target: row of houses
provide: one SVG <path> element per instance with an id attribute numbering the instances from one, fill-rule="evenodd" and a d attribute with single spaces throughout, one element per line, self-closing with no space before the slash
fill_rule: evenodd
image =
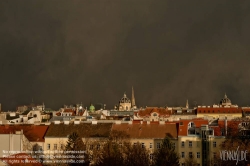
<path id="1" fill-rule="evenodd" d="M 45 108 L 44 104 L 40 105 L 36 105 L 32 104 L 29 106 L 23 106 L 17 107 L 17 112 L 0 112 L 0 124 L 31 124 L 38 123 L 38 124 L 57 121 L 64 121 L 70 119 L 70 121 L 78 120 L 83 121 L 101 120 L 114 121 L 116 120 L 127 121 L 139 120 L 144 121 L 177 121 L 181 119 L 185 119 L 202 118 L 212 121 L 216 119 L 223 119 L 227 118 L 228 120 L 241 117 L 249 117 L 250 113 L 250 107 L 239 107 L 238 105 L 232 104 L 230 99 L 226 95 L 220 100 L 219 104 L 215 104 L 210 106 L 198 106 L 193 108 L 189 108 L 188 100 L 185 107 L 147 107 L 138 109 L 128 110 L 117 110 L 113 109 L 109 110 L 104 109 L 96 110 L 93 107 L 95 107 L 91 104 L 90 108 L 83 108 L 82 104 L 79 104 L 67 106 L 65 105 L 57 111 L 50 111 L 50 109 Z M 129 103 L 126 104 L 131 104 L 130 100 L 122 98 L 119 104 L 124 104 L 125 101 Z"/>
<path id="2" fill-rule="evenodd" d="M 157 149 L 160 148 L 162 141 L 166 135 L 171 139 L 176 151 L 180 156 L 180 164 L 185 166 L 185 159 L 189 157 L 194 157 L 199 165 L 203 165 L 209 159 L 213 159 L 214 157 L 219 155 L 220 146 L 225 140 L 227 125 L 231 120 L 216 120 L 211 123 L 208 119 L 200 118 L 196 118 L 192 119 L 185 119 L 171 122 L 165 121 L 146 121 L 136 120 L 127 122 L 117 121 L 113 123 L 96 121 L 86 122 L 75 121 L 71 122 L 54 122 L 48 125 L 0 125 L 0 140 L 2 140 L 0 147 L 0 158 L 1 158 L 21 152 L 26 151 L 28 153 L 32 151 L 39 151 L 45 154 L 53 154 L 63 149 L 67 142 L 69 135 L 76 131 L 89 148 L 97 148 L 101 146 L 102 142 L 106 141 L 112 131 L 124 131 L 130 136 L 130 140 L 132 144 L 140 142 L 143 147 L 148 149 L 151 154 Z M 207 145 L 202 143 L 207 140 Z"/>

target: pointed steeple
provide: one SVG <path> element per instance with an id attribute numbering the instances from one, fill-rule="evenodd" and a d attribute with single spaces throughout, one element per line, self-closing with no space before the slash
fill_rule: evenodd
<path id="1" fill-rule="evenodd" d="M 187 99 L 186 104 L 186 108 L 189 108 L 189 104 Z"/>
<path id="2" fill-rule="evenodd" d="M 224 98 L 227 98 L 227 96 L 225 92 Z"/>
<path id="3" fill-rule="evenodd" d="M 137 106 L 135 104 L 134 90 L 132 85 L 132 92 L 131 103 L 131 107 Z"/>
<path id="4" fill-rule="evenodd" d="M 43 101 L 42 107 L 42 111 L 46 110 L 45 109 L 45 106 Z"/>

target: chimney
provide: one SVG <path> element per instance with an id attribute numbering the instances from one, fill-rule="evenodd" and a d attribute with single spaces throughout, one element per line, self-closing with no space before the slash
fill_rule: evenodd
<path id="1" fill-rule="evenodd" d="M 95 121 L 92 121 L 92 124 L 97 124 L 99 122 Z"/>
<path id="2" fill-rule="evenodd" d="M 121 121 L 115 121 L 115 124 L 121 124 Z"/>
<path id="3" fill-rule="evenodd" d="M 74 121 L 74 124 L 80 124 L 80 121 Z"/>
<path id="4" fill-rule="evenodd" d="M 227 117 L 225 117 L 225 136 L 227 136 Z"/>

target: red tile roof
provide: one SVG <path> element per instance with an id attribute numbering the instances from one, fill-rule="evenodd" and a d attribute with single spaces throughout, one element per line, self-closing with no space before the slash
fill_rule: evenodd
<path id="1" fill-rule="evenodd" d="M 187 129 L 188 131 L 188 125 L 190 122 L 194 122 L 196 128 L 197 126 L 198 128 L 202 126 L 200 125 L 208 125 L 208 120 L 200 119 L 191 119 L 189 120 L 179 120 L 179 136 L 187 136 L 188 134 Z"/>
<path id="2" fill-rule="evenodd" d="M 145 116 L 151 116 L 151 114 L 155 112 L 159 114 L 159 116 L 167 116 L 167 118 L 170 114 L 170 110 L 169 112 L 168 109 L 164 108 L 160 107 L 162 108 L 154 107 L 148 107 L 144 110 L 142 110 L 138 112 L 138 115 L 142 117 Z"/>
<path id="3" fill-rule="evenodd" d="M 75 112 L 73 109 L 64 109 L 63 113 L 64 112 L 73 112 L 71 113 Z"/>
<path id="4" fill-rule="evenodd" d="M 61 112 L 57 112 L 56 114 L 57 116 L 61 116 Z"/>
<path id="5" fill-rule="evenodd" d="M 221 127 L 219 126 L 208 126 L 214 130 L 214 136 L 222 136 L 221 129 Z"/>
<path id="6" fill-rule="evenodd" d="M 132 138 L 138 138 L 136 139 L 145 138 L 159 138 L 161 139 L 165 137 L 166 135 L 166 134 L 171 138 L 177 139 L 178 137 L 178 129 L 177 131 L 178 126 L 176 123 L 160 124 L 148 124 L 142 123 L 144 124 L 113 124 L 112 129 L 113 130 L 124 131 Z"/>
<path id="7" fill-rule="evenodd" d="M 218 113 L 233 113 L 231 114 L 238 113 L 242 113 L 242 109 L 240 108 L 236 108 L 232 107 L 228 108 L 224 107 L 210 107 L 204 108 L 200 107 L 202 108 L 197 108 L 197 114 L 202 113 L 211 113 L 209 114 Z"/>
<path id="8" fill-rule="evenodd" d="M 17 131 L 21 131 L 22 129 L 25 136 L 29 141 L 34 142 L 45 142 L 44 137 L 48 128 L 48 126 L 44 125 L 0 125 L 0 134 L 6 134 L 15 133 Z"/>

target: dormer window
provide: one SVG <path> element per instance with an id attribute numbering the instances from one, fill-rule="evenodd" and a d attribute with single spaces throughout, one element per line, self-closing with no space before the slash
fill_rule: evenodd
<path id="1" fill-rule="evenodd" d="M 153 116 L 157 116 L 156 112 L 155 114 L 154 112 Z"/>

